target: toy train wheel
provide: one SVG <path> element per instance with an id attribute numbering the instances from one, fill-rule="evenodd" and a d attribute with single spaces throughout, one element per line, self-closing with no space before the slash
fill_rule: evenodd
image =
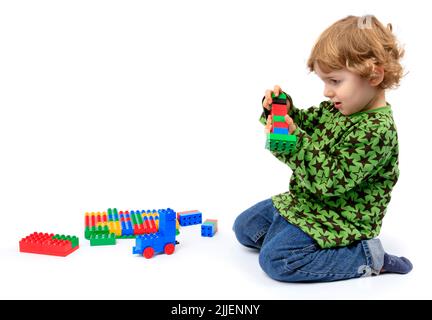
<path id="1" fill-rule="evenodd" d="M 175 248 L 174 244 L 170 243 L 169 243 L 165 245 L 164 250 L 165 254 L 169 255 L 173 253 L 175 249 Z"/>
<path id="2" fill-rule="evenodd" d="M 154 253 L 154 249 L 152 247 L 149 247 L 145 248 L 143 252 L 143 256 L 148 259 L 152 257 L 153 257 Z"/>

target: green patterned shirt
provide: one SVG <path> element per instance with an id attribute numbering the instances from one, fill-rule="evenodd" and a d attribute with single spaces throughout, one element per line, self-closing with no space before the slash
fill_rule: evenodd
<path id="1" fill-rule="evenodd" d="M 289 154 L 271 152 L 280 160 L 292 169 L 289 191 L 272 197 L 273 203 L 280 213 L 289 222 L 299 227 L 316 241 L 321 248 L 329 248 L 348 245 L 357 240 L 370 239 L 379 234 L 384 216 L 391 197 L 391 192 L 398 179 L 399 174 L 398 161 L 398 138 L 390 104 L 383 107 L 346 116 L 335 109 L 331 101 L 321 102 L 319 106 L 306 109 L 298 109 L 292 103 L 291 97 L 287 96 L 291 102 L 289 114 L 297 125 L 297 129 L 292 134 L 297 136 L 296 150 Z M 259 120 L 264 124 L 268 111 L 265 109 Z"/>

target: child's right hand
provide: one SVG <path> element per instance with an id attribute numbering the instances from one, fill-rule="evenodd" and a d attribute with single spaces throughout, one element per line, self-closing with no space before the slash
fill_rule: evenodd
<path id="1" fill-rule="evenodd" d="M 263 102 L 263 107 L 267 109 L 268 110 L 270 110 L 270 106 L 272 103 L 272 94 L 273 92 L 276 97 L 281 93 L 283 92 L 280 86 L 279 85 L 275 85 L 273 91 L 271 90 L 266 90 L 265 92 L 265 96 Z M 289 114 L 290 104 L 290 103 L 288 99 L 287 100 L 287 111 Z"/>

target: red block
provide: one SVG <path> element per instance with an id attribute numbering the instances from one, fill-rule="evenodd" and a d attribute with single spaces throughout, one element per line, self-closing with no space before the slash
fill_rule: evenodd
<path id="1" fill-rule="evenodd" d="M 271 111 L 271 115 L 274 115 L 283 116 L 287 115 L 287 105 L 273 104 L 272 103 Z"/>
<path id="2" fill-rule="evenodd" d="M 67 240 L 53 239 L 54 234 L 40 233 L 35 232 L 24 238 L 19 242 L 19 246 L 20 252 L 32 253 L 49 255 L 60 256 L 66 256 L 79 248 L 79 245 L 73 248 L 71 241 Z"/>
<path id="3" fill-rule="evenodd" d="M 150 223 L 148 219 L 144 220 L 144 221 L 146 232 L 146 233 L 150 233 L 154 232 L 152 231 Z"/>
<path id="4" fill-rule="evenodd" d="M 288 124 L 285 122 L 274 122 L 273 125 L 273 127 L 280 128 L 288 128 Z"/>
<path id="5" fill-rule="evenodd" d="M 136 235 L 140 235 L 145 234 L 145 230 L 143 225 L 141 224 L 137 224 L 139 225 L 134 225 L 134 234 Z"/>
<path id="6" fill-rule="evenodd" d="M 150 221 L 151 232 L 153 233 L 157 232 L 157 229 L 154 219 L 150 219 L 149 221 Z"/>

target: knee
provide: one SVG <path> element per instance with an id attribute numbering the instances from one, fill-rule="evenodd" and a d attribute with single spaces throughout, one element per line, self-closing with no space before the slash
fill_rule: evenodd
<path id="1" fill-rule="evenodd" d="M 237 239 L 240 243 L 244 244 L 245 242 L 244 238 L 246 237 L 245 232 L 245 223 L 244 218 L 242 214 L 240 214 L 235 220 L 233 226 L 232 230 L 233 230 Z"/>
<path id="2" fill-rule="evenodd" d="M 289 282 L 304 282 L 311 281 L 311 275 L 309 274 L 307 265 L 311 263 L 314 259 L 314 255 L 313 252 L 306 252 L 300 249 L 292 251 L 288 250 L 276 250 L 272 248 L 265 247 L 261 249 L 259 257 L 259 263 L 263 271 L 271 278 L 278 281 Z"/>
<path id="3" fill-rule="evenodd" d="M 275 256 L 274 252 L 264 247 L 261 250 L 259 256 L 259 262 L 260 266 L 265 273 L 271 278 L 275 280 L 282 281 L 290 281 L 286 279 L 287 274 L 284 266 L 284 258 Z"/>

